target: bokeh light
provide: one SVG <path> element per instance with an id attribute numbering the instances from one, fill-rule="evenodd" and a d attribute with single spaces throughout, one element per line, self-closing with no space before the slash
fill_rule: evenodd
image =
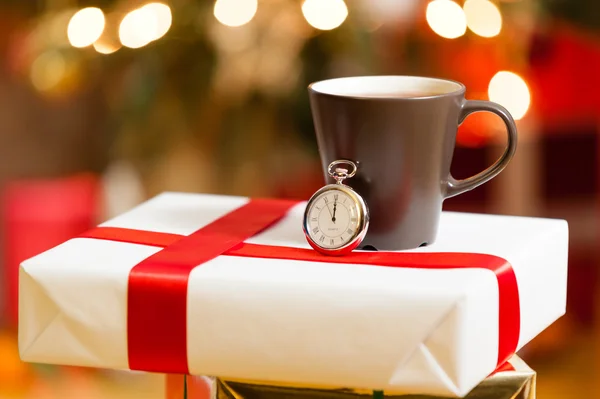
<path id="1" fill-rule="evenodd" d="M 466 31 L 467 24 L 465 14 L 462 8 L 456 3 L 450 0 L 434 0 L 427 5 L 426 14 L 426 20 L 433 31 L 440 36 L 445 38 L 452 39 L 462 36 Z"/>
<path id="2" fill-rule="evenodd" d="M 105 20 L 104 13 L 99 8 L 89 7 L 80 10 L 71 17 L 67 29 L 67 36 L 72 46 L 79 48 L 90 46 L 101 36 L 105 26 Z"/>
<path id="3" fill-rule="evenodd" d="M 111 54 L 115 52 L 120 49 L 121 46 L 115 43 L 110 42 L 106 41 L 96 41 L 93 45 L 94 49 L 99 53 L 104 54 Z"/>
<path id="4" fill-rule="evenodd" d="M 33 85 L 38 91 L 47 91 L 55 88 L 64 78 L 66 71 L 66 63 L 64 58 L 60 52 L 53 50 L 40 54 L 31 65 L 30 74 L 30 78 Z"/>
<path id="5" fill-rule="evenodd" d="M 172 15 L 170 7 L 168 5 L 161 3 L 150 3 L 142 7 L 148 11 L 153 14 L 156 19 L 156 30 L 154 34 L 154 38 L 151 40 L 156 40 L 164 36 L 169 30 L 171 26 L 172 22 Z"/>
<path id="6" fill-rule="evenodd" d="M 227 26 L 235 27 L 244 25 L 251 21 L 257 12 L 258 2 L 257 0 L 217 0 L 215 3 L 213 12 L 216 19 L 221 23 Z"/>
<path id="7" fill-rule="evenodd" d="M 151 8 L 142 7 L 129 12 L 123 19 L 119 27 L 119 39 L 124 46 L 131 48 L 139 48 L 146 45 L 155 39 L 158 28 L 158 19 Z"/>
<path id="8" fill-rule="evenodd" d="M 319 30 L 331 30 L 340 26 L 344 22 L 348 15 L 348 8 L 343 0 L 305 0 L 302 6 L 302 11 L 305 18 L 310 25 Z"/>
<path id="9" fill-rule="evenodd" d="M 514 73 L 507 71 L 500 71 L 494 75 L 489 84 L 488 91 L 489 99 L 502 105 L 509 111 L 515 120 L 523 118 L 529 109 L 531 98 L 529 89 L 525 81 L 521 77 Z"/>
<path id="10" fill-rule="evenodd" d="M 466 18 L 467 26 L 471 31 L 480 36 L 485 37 L 492 37 L 496 36 L 500 33 L 502 26 L 502 17 L 500 11 L 496 5 L 487 0 L 468 0 L 464 3 L 463 7 Z"/>
<path id="11" fill-rule="evenodd" d="M 170 28 L 172 23 L 172 14 L 169 6 L 162 3 L 150 3 L 128 13 L 123 19 L 119 27 L 119 39 L 124 46 L 132 48 L 140 48 L 160 38 L 166 34 Z"/>

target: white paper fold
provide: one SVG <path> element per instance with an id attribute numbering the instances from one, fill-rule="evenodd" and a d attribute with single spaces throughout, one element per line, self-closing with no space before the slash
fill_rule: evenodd
<path id="1" fill-rule="evenodd" d="M 481 269 L 447 270 L 409 269 L 221 256 L 191 271 L 188 290 L 188 362 L 191 373 L 228 378 L 400 391 L 408 393 L 463 396 L 494 370 L 497 359 L 498 329 L 498 284 L 493 272 Z M 23 361 L 122 369 L 127 368 L 127 283 L 129 271 L 142 260 L 161 249 L 142 245 L 78 237 L 22 263 L 20 273 L 19 320 L 19 347 Z M 512 264 L 519 284 L 521 307 L 521 330 L 519 349 L 564 313 L 566 300 L 568 233 L 566 221 L 556 220 L 454 213 L 444 212 L 438 237 L 434 245 L 414 250 L 421 252 L 475 252 L 502 256 Z M 180 234 L 189 234 L 245 203 L 247 198 L 172 193 L 164 193 L 103 225 Z M 296 205 L 281 222 L 246 242 L 309 248 L 300 230 L 304 203 Z"/>

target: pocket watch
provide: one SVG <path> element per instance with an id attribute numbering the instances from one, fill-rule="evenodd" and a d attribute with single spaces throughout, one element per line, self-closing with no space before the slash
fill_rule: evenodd
<path id="1" fill-rule="evenodd" d="M 303 224 L 303 230 L 309 244 L 320 253 L 328 255 L 342 255 L 351 252 L 361 243 L 367 232 L 369 221 L 369 213 L 368 208 L 363 198 L 349 186 L 343 184 L 344 180 L 353 177 L 357 171 L 357 164 L 348 160 L 337 160 L 328 165 L 328 174 L 335 179 L 336 183 L 326 185 L 314 193 L 308 202 L 304 213 Z M 349 169 L 338 166 L 349 166 Z"/>

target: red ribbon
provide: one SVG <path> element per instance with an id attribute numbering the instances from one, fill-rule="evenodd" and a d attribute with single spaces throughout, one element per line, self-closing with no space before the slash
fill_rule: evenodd
<path id="1" fill-rule="evenodd" d="M 128 285 L 128 355 L 130 369 L 155 372 L 188 374 L 187 351 L 187 288 L 189 276 L 193 269 L 218 256 L 223 255 L 295 260 L 331 263 L 345 263 L 392 267 L 440 269 L 478 268 L 492 270 L 497 278 L 499 290 L 499 337 L 497 366 L 501 366 L 516 352 L 520 331 L 520 311 L 518 285 L 512 266 L 504 259 L 493 255 L 469 253 L 354 252 L 342 257 L 331 257 L 322 255 L 311 249 L 249 244 L 243 242 L 280 220 L 296 202 L 277 200 L 255 199 L 188 236 L 181 235 L 112 227 L 98 227 L 85 233 L 81 237 L 125 242 L 165 248 L 135 266 L 130 273 Z"/>

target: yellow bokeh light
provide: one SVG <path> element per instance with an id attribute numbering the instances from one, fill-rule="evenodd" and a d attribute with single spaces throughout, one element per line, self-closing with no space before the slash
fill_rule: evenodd
<path id="1" fill-rule="evenodd" d="M 105 25 L 105 20 L 104 13 L 99 8 L 89 7 L 80 10 L 71 17 L 67 29 L 67 36 L 72 46 L 80 48 L 92 45 L 103 33 Z"/>
<path id="2" fill-rule="evenodd" d="M 30 73 L 30 78 L 33 85 L 38 91 L 47 91 L 56 87 L 64 78 L 66 71 L 66 63 L 63 56 L 57 51 L 52 50 L 44 53 L 37 57 L 31 66 Z"/>
<path id="3" fill-rule="evenodd" d="M 344 22 L 348 15 L 348 8 L 343 0 L 305 0 L 302 6 L 302 11 L 305 18 L 308 23 L 315 28 L 321 30 L 331 30 L 340 26 Z"/>
<path id="4" fill-rule="evenodd" d="M 452 39 L 462 36 L 466 31 L 466 18 L 463 10 L 456 2 L 449 0 L 434 0 L 427 5 L 426 14 L 426 20 L 433 31 L 440 36 L 445 38 Z"/>
<path id="5" fill-rule="evenodd" d="M 217 0 L 215 3 L 213 12 L 216 19 L 225 26 L 236 27 L 244 25 L 251 21 L 257 12 L 258 2 L 257 0 Z"/>
<path id="6" fill-rule="evenodd" d="M 489 84 L 488 91 L 488 95 L 490 100 L 504 106 L 511 114 L 514 119 L 518 120 L 524 117 L 530 107 L 531 98 L 529 89 L 526 83 L 521 77 L 514 73 L 506 71 L 500 71 L 494 75 Z"/>
<path id="7" fill-rule="evenodd" d="M 154 14 L 154 18 L 156 19 L 156 29 L 153 40 L 157 40 L 166 34 L 170 28 L 172 23 L 172 16 L 170 7 L 168 5 L 161 3 L 150 3 L 142 7 L 148 11 Z"/>
<path id="8" fill-rule="evenodd" d="M 146 45 L 155 39 L 158 28 L 158 19 L 152 9 L 143 7 L 129 12 L 123 19 L 119 27 L 119 39 L 124 46 L 131 48 L 139 48 Z"/>
<path id="9" fill-rule="evenodd" d="M 492 37 L 496 36 L 500 33 L 502 26 L 502 17 L 500 11 L 496 5 L 487 0 L 467 0 L 463 7 L 466 18 L 467 25 L 470 30 L 476 34 L 483 37 Z"/>
<path id="10" fill-rule="evenodd" d="M 128 13 L 123 19 L 119 27 L 119 39 L 124 46 L 132 48 L 140 48 L 160 38 L 166 34 L 170 28 L 172 23 L 172 18 L 171 9 L 166 4 L 160 3 L 150 3 Z"/>
<path id="11" fill-rule="evenodd" d="M 98 41 L 93 44 L 94 49 L 99 53 L 104 54 L 111 54 L 119 50 L 121 46 L 115 43 L 111 43 L 106 41 Z"/>

